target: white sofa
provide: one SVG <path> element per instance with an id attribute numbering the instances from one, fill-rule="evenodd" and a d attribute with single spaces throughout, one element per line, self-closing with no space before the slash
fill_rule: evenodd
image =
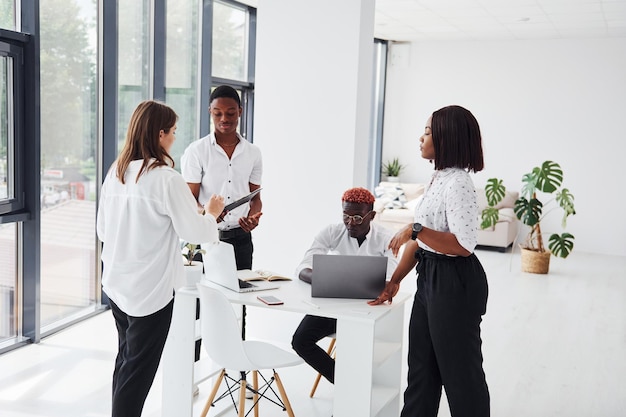
<path id="1" fill-rule="evenodd" d="M 419 197 L 424 193 L 425 184 L 413 183 L 404 183 L 382 182 L 376 188 L 374 193 L 377 198 L 373 208 L 377 213 L 373 221 L 393 230 L 398 230 L 407 224 L 413 222 L 414 211 Z M 519 221 L 516 217 L 513 210 L 515 200 L 518 198 L 518 193 L 507 191 L 507 195 L 497 207 L 500 213 L 500 219 L 495 227 L 478 231 L 478 247 L 488 249 L 494 249 L 504 252 L 514 241 L 518 231 Z M 477 194 L 480 214 L 487 205 L 484 189 L 477 189 Z"/>
<path id="2" fill-rule="evenodd" d="M 499 211 L 499 220 L 493 228 L 483 229 L 478 229 L 478 246 L 482 248 L 489 248 L 498 250 L 503 252 L 514 243 L 519 227 L 519 222 L 513 210 L 515 202 L 519 196 L 519 193 L 515 191 L 507 191 L 505 197 L 499 204 L 495 206 Z M 479 208 L 479 213 L 488 206 L 484 190 L 482 189 L 477 189 L 477 197 Z"/>
<path id="3" fill-rule="evenodd" d="M 373 220 L 393 230 L 397 230 L 409 223 L 413 222 L 414 211 L 419 197 L 424 193 L 425 188 L 425 184 L 412 183 L 380 182 L 374 192 L 376 199 L 374 208 L 377 214 Z"/>

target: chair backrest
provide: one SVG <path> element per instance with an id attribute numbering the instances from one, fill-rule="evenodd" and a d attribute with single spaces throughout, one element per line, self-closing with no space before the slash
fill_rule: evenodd
<path id="1" fill-rule="evenodd" d="M 249 360 L 244 350 L 240 327 L 234 311 L 230 303 L 224 295 L 217 290 L 209 287 L 199 282 L 197 286 L 200 297 L 200 313 L 202 342 L 210 358 L 221 367 L 233 370 L 246 371 L 255 369 Z"/>

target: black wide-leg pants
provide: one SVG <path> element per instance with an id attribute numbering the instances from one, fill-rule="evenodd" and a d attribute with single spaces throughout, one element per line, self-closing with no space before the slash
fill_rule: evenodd
<path id="1" fill-rule="evenodd" d="M 408 368 L 408 384 L 404 396 L 404 407 L 400 417 L 437 417 L 442 385 L 445 389 L 452 417 L 488 417 L 490 413 L 490 398 L 482 365 L 483 361 L 481 348 L 480 325 L 486 306 L 488 291 L 486 275 L 477 257 L 473 254 L 468 257 L 449 257 L 420 249 L 416 252 L 418 277 L 417 288 L 409 325 Z"/>
<path id="2" fill-rule="evenodd" d="M 112 391 L 112 417 L 140 417 L 146 399 L 155 377 L 170 327 L 173 309 L 173 300 L 162 309 L 150 315 L 142 317 L 127 316 L 111 299 L 110 304 L 118 332 L 118 349 L 113 376 Z"/>

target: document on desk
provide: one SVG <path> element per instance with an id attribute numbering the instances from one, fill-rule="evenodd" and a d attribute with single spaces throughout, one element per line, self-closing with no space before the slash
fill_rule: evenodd
<path id="1" fill-rule="evenodd" d="M 291 278 L 283 275 L 278 274 L 274 272 L 266 270 L 256 270 L 244 269 L 242 270 L 238 270 L 237 273 L 239 279 L 245 281 L 278 281 L 282 280 L 287 281 L 291 281 Z"/>

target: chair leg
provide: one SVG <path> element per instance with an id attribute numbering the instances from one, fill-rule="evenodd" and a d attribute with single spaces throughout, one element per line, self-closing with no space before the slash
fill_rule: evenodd
<path id="1" fill-rule="evenodd" d="M 244 417 L 245 415 L 245 403 L 246 397 L 245 399 L 247 383 L 245 379 L 246 378 L 242 378 L 241 383 L 239 401 L 239 410 L 238 417 Z"/>
<path id="2" fill-rule="evenodd" d="M 285 408 L 289 417 L 294 417 L 294 415 L 293 410 L 289 401 L 285 390 L 281 380 L 278 374 L 274 371 L 274 375 L 277 386 L 281 395 L 282 400 L 285 406 Z"/>
<path id="3" fill-rule="evenodd" d="M 311 390 L 309 395 L 311 399 L 314 396 L 322 375 L 318 373 L 314 381 L 314 383 Z M 329 346 L 327 350 L 327 353 L 329 356 L 333 354 L 336 340 L 336 338 L 332 338 L 330 342 Z"/>
<path id="4" fill-rule="evenodd" d="M 253 396 L 254 408 L 254 413 L 255 417 L 259 417 L 259 406 L 258 402 L 259 398 L 258 391 L 258 371 L 254 369 L 253 374 L 253 384 L 254 392 Z"/>
<path id="5" fill-rule="evenodd" d="M 222 369 L 218 377 L 210 395 L 201 414 L 201 417 L 206 417 L 213 401 L 215 397 L 223 379 L 225 374 L 225 369 Z"/>
<path id="6" fill-rule="evenodd" d="M 311 390 L 309 395 L 311 399 L 314 396 L 315 392 L 320 381 L 322 375 L 319 373 L 318 373 L 314 381 L 314 383 Z"/>

